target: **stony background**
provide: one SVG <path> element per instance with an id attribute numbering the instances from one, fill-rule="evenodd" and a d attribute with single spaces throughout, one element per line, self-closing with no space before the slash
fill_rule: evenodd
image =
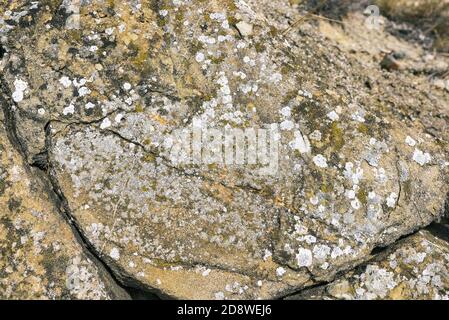
<path id="1" fill-rule="evenodd" d="M 380 30 L 367 29 L 364 1 L 189 1 L 81 1 L 79 29 L 73 14 L 75 1 L 19 1 L 0 1 L 0 120 L 0 297 L 10 299 L 117 299 L 142 298 L 227 299 L 289 298 L 312 299 L 447 299 L 449 290 L 447 229 L 444 218 L 448 214 L 449 184 L 449 61 L 444 41 L 445 6 L 434 11 L 436 24 L 424 29 L 409 23 L 414 7 L 407 0 L 400 4 L 411 13 L 401 15 L 381 1 Z M 184 165 L 173 163 L 164 148 L 168 140 L 182 139 L 173 132 L 191 126 L 195 117 L 212 127 L 257 128 L 276 123 L 280 128 L 279 171 L 270 176 L 262 166 Z"/>

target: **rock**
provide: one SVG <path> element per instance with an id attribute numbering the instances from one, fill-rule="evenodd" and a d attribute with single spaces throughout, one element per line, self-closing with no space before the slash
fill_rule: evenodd
<path id="1" fill-rule="evenodd" d="M 380 64 L 383 69 L 385 69 L 389 71 L 395 70 L 399 70 L 401 67 L 400 63 L 397 60 L 393 54 L 386 54 Z"/>
<path id="2" fill-rule="evenodd" d="M 433 85 L 437 88 L 443 90 L 449 91 L 449 80 L 446 80 L 446 81 L 442 79 L 437 79 L 433 81 Z"/>
<path id="3" fill-rule="evenodd" d="M 69 226 L 59 213 L 53 199 L 49 198 L 46 186 L 34 177 L 36 169 L 31 169 L 23 163 L 21 155 L 9 142 L 3 123 L 4 119 L 3 114 L 0 109 L 0 269 L 0 299 L 107 299 L 128 298 L 127 293 L 114 283 L 103 267 L 97 265 L 78 243 Z"/>
<path id="4" fill-rule="evenodd" d="M 247 37 L 252 35 L 253 33 L 253 26 L 250 24 L 244 21 L 241 21 L 237 23 L 236 26 L 242 36 Z"/>
<path id="5" fill-rule="evenodd" d="M 385 252 L 380 254 L 367 264 L 327 285 L 287 298 L 290 299 L 364 299 L 418 300 L 437 299 L 449 300 L 449 245 L 447 241 L 443 241 L 426 230 L 420 232 L 399 242 Z"/>
<path id="6" fill-rule="evenodd" d="M 206 11 L 203 1 L 164 3 L 163 9 L 149 1 L 142 1 L 139 8 L 125 2 L 83 4 L 79 30 L 68 30 L 56 7 L 44 6 L 33 12 L 33 25 L 22 24 L 9 28 L 2 43 L 7 52 L 2 61 L 2 94 L 13 117 L 6 120 L 15 127 L 27 161 L 46 170 L 46 177 L 66 205 L 65 211 L 73 220 L 93 255 L 106 264 L 120 283 L 168 297 L 190 299 L 248 299 L 281 297 L 328 280 L 370 259 L 373 248 L 390 245 L 401 237 L 427 225 L 442 215 L 449 190 L 447 133 L 440 126 L 429 136 L 423 117 L 434 123 L 432 110 L 443 109 L 445 97 L 429 97 L 427 89 L 416 87 L 413 80 L 384 79 L 386 73 L 375 66 L 367 66 L 343 50 L 336 50 L 312 24 L 283 35 L 288 20 L 272 9 L 269 1 L 210 1 Z M 253 149 L 247 152 L 244 163 L 237 161 L 225 162 L 219 136 L 231 130 L 249 135 L 266 133 L 269 149 Z M 252 22 L 252 37 L 242 37 L 232 26 L 239 19 Z M 413 106 L 421 112 L 414 113 L 399 92 L 414 92 Z M 279 1 L 276 6 L 295 17 L 287 2 Z M 371 89 L 365 85 L 366 73 L 378 82 Z M 406 143 L 407 136 L 417 142 L 414 148 Z M 249 31 L 249 27 L 240 25 L 240 33 Z"/>

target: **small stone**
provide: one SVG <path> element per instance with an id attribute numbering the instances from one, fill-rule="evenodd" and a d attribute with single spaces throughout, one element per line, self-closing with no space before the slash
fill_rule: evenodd
<path id="1" fill-rule="evenodd" d="M 250 36 L 253 34 L 253 25 L 248 23 L 244 21 L 241 21 L 237 23 L 236 26 L 239 31 L 241 35 L 245 37 Z"/>
<path id="2" fill-rule="evenodd" d="M 389 54 L 391 55 L 385 55 L 383 59 L 380 64 L 382 69 L 385 69 L 389 71 L 395 71 L 400 69 L 401 67 L 400 63 L 395 59 L 393 55 Z"/>

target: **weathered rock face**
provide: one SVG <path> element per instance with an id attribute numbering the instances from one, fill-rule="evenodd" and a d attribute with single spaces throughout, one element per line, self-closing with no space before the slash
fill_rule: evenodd
<path id="1" fill-rule="evenodd" d="M 325 286 L 303 292 L 301 296 L 294 296 L 289 299 L 378 299 L 393 299 L 397 300 L 410 299 L 449 299 L 449 244 L 434 236 L 426 230 L 420 232 L 396 244 L 386 252 L 381 254 L 366 265 Z"/>
<path id="2" fill-rule="evenodd" d="M 449 188 L 447 122 L 430 130 L 428 123 L 437 117 L 431 111 L 447 112 L 447 94 L 430 98 L 424 88 L 415 87 L 412 81 L 400 81 L 391 89 L 392 80 L 379 68 L 370 67 L 368 75 L 364 63 L 322 36 L 313 25 L 298 26 L 299 30 L 285 32 L 289 21 L 300 15 L 281 0 L 273 13 L 269 9 L 271 4 L 258 1 L 173 1 L 89 2 L 80 7 L 79 30 L 64 9 L 65 2 L 49 1 L 36 5 L 11 5 L 11 12 L 2 12 L 2 93 L 29 162 L 44 168 L 53 187 L 64 201 L 64 209 L 74 220 L 77 228 L 99 256 L 123 283 L 178 298 L 275 298 L 333 278 L 337 272 L 346 271 L 367 260 L 373 248 L 389 245 L 400 237 L 427 225 L 442 215 Z M 193 136 L 179 134 L 179 129 L 194 130 L 200 126 L 219 130 L 271 128 L 276 134 L 270 142 L 274 167 L 267 168 L 267 164 L 224 165 L 204 136 L 198 163 L 180 163 L 171 157 L 170 147 Z M 415 93 L 414 108 L 421 111 L 415 116 L 409 116 L 411 100 L 398 101 L 398 91 Z M 367 85 L 369 78 L 377 78 L 375 85 Z"/>
<path id="3" fill-rule="evenodd" d="M 48 198 L 46 186 L 41 184 L 23 163 L 21 155 L 13 147 L 9 141 L 2 123 L 0 130 L 0 299 L 97 299 L 126 298 L 127 294 L 117 286 L 103 269 L 92 262 L 92 258 L 86 254 L 75 238 L 71 229 L 60 215 L 52 200 Z M 4 121 L 3 114 L 0 109 L 0 121 Z"/>

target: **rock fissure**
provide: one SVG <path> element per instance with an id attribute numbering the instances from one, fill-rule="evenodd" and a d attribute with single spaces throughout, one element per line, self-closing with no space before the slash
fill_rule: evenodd
<path id="1" fill-rule="evenodd" d="M 48 184 L 49 180 L 51 187 L 46 188 L 51 200 L 54 199 L 56 209 L 57 207 L 71 229 L 75 237 L 85 252 L 99 268 L 105 270 L 112 280 L 132 297 L 140 299 L 166 297 L 164 294 L 155 292 L 138 286 L 132 287 L 117 278 L 114 272 L 106 262 L 97 253 L 95 249 L 80 229 L 75 219 L 70 213 L 70 209 L 67 202 L 58 185 L 57 181 L 51 173 L 51 164 L 47 167 L 43 168 L 37 164 L 33 165 L 41 170 L 44 175 L 40 174 L 34 174 L 35 178 L 42 180 L 44 184 Z M 0 100 L 5 119 L 4 124 L 11 143 L 23 157 L 25 164 L 27 157 L 27 151 L 17 133 L 15 122 L 14 109 L 15 105 L 11 100 L 3 79 L 0 75 L 1 89 Z M 33 174 L 27 164 L 26 169 Z M 125 296 L 120 297 L 125 299 Z"/>

